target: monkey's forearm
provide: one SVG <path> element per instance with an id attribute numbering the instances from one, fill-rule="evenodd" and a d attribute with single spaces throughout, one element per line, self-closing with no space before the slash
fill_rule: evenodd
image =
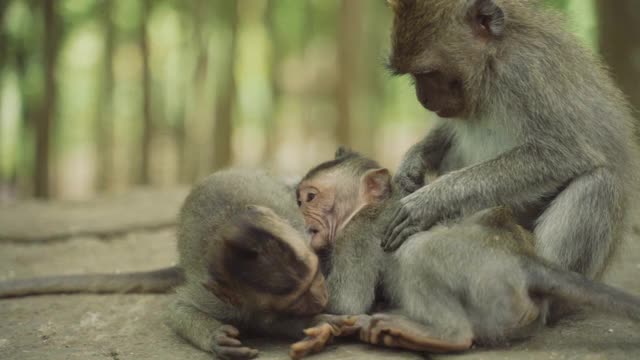
<path id="1" fill-rule="evenodd" d="M 419 162 L 422 167 L 422 172 L 432 171 L 434 172 L 439 169 L 445 154 L 450 149 L 452 141 L 452 134 L 450 128 L 444 123 L 439 123 L 430 131 L 426 137 L 411 147 L 405 155 L 401 164 L 401 168 L 405 163 L 410 164 L 415 162 L 415 166 Z"/>
<path id="2" fill-rule="evenodd" d="M 455 211 L 469 208 L 473 210 L 499 205 L 514 205 L 536 199 L 540 196 L 554 191 L 575 177 L 592 169 L 597 165 L 585 157 L 564 154 L 552 147 L 545 147 L 528 144 L 516 148 L 496 158 L 443 176 L 428 186 L 419 191 L 425 193 L 434 203 L 429 202 L 429 206 L 434 206 L 436 211 Z"/>
<path id="3" fill-rule="evenodd" d="M 424 139 L 411 147 L 404 156 L 402 161 L 394 178 L 394 183 L 400 187 L 405 193 L 410 193 L 425 185 L 424 180 L 426 173 L 435 172 L 439 169 L 445 154 L 451 146 L 452 139 L 450 130 L 445 124 L 441 123 L 436 126 Z"/>
<path id="4" fill-rule="evenodd" d="M 450 128 L 444 123 L 440 123 L 429 133 L 425 139 L 417 144 L 422 153 L 422 158 L 424 165 L 424 172 L 434 172 L 439 169 L 445 154 L 447 153 L 451 146 L 452 142 L 452 133 Z"/>
<path id="5" fill-rule="evenodd" d="M 211 352 L 212 350 L 215 335 L 218 330 L 223 324 L 209 315 L 203 312 L 191 305 L 178 300 L 171 304 L 168 313 L 166 321 L 168 326 L 170 327 L 179 335 L 199 348 L 206 351 Z"/>

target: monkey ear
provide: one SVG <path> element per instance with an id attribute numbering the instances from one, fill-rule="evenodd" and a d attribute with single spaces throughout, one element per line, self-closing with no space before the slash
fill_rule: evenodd
<path id="1" fill-rule="evenodd" d="M 492 227 L 501 227 L 509 225 L 514 224 L 513 212 L 512 212 L 511 208 L 503 206 L 499 206 L 483 210 L 476 213 L 471 216 L 471 220 L 476 223 Z"/>
<path id="2" fill-rule="evenodd" d="M 391 192 L 391 176 L 389 170 L 385 168 L 371 169 L 365 173 L 362 179 L 365 198 L 371 201 L 379 201 L 389 196 Z"/>
<path id="3" fill-rule="evenodd" d="M 494 0 L 474 0 L 468 11 L 468 20 L 475 34 L 480 37 L 486 39 L 499 38 L 503 35 L 505 26 L 505 15 L 501 7 L 496 4 Z"/>

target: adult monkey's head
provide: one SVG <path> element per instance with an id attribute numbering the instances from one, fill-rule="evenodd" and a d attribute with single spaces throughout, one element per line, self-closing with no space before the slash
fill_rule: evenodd
<path id="1" fill-rule="evenodd" d="M 531 0 L 387 0 L 394 13 L 391 49 L 388 66 L 394 74 L 402 75 L 409 74 L 414 79 L 417 98 L 424 107 L 444 118 L 454 117 L 461 118 L 473 115 L 482 99 L 487 78 L 494 70 L 494 60 L 501 50 L 503 41 L 512 24 L 506 16 L 512 13 L 506 9 L 507 4 L 510 9 L 522 7 Z M 527 14 L 529 12 L 513 11 L 513 13 Z"/>
<path id="2" fill-rule="evenodd" d="M 352 151 L 341 148 L 336 152 L 334 160 L 325 162 L 311 169 L 302 180 L 297 189 L 297 196 L 298 204 L 303 214 L 308 231 L 312 234 L 311 247 L 316 251 L 324 250 L 333 245 L 338 231 L 342 229 L 357 212 L 366 206 L 386 199 L 391 194 L 390 175 L 388 170 L 382 167 L 376 162 Z"/>

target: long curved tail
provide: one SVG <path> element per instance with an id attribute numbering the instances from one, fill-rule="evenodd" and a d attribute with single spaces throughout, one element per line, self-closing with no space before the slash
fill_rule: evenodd
<path id="1" fill-rule="evenodd" d="M 530 292 L 537 293 L 565 300 L 573 304 L 590 306 L 596 309 L 609 313 L 627 317 L 635 321 L 640 321 L 640 297 L 634 295 L 605 284 L 591 280 L 580 274 L 564 270 L 536 259 L 530 259 L 526 267 L 528 272 L 530 288 Z"/>
<path id="2" fill-rule="evenodd" d="M 184 276 L 182 270 L 175 266 L 151 271 L 116 274 L 92 274 L 38 277 L 34 278 L 0 281 L 0 298 L 19 297 L 36 295 L 57 294 L 86 293 L 166 293 L 184 281 Z"/>

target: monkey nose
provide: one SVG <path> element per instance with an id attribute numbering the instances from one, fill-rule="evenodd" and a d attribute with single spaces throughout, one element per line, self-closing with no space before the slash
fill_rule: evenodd
<path id="1" fill-rule="evenodd" d="M 416 83 L 416 96 L 421 105 L 428 110 L 431 110 L 430 107 L 429 97 L 426 90 L 424 86 L 422 86 L 418 83 Z"/>

